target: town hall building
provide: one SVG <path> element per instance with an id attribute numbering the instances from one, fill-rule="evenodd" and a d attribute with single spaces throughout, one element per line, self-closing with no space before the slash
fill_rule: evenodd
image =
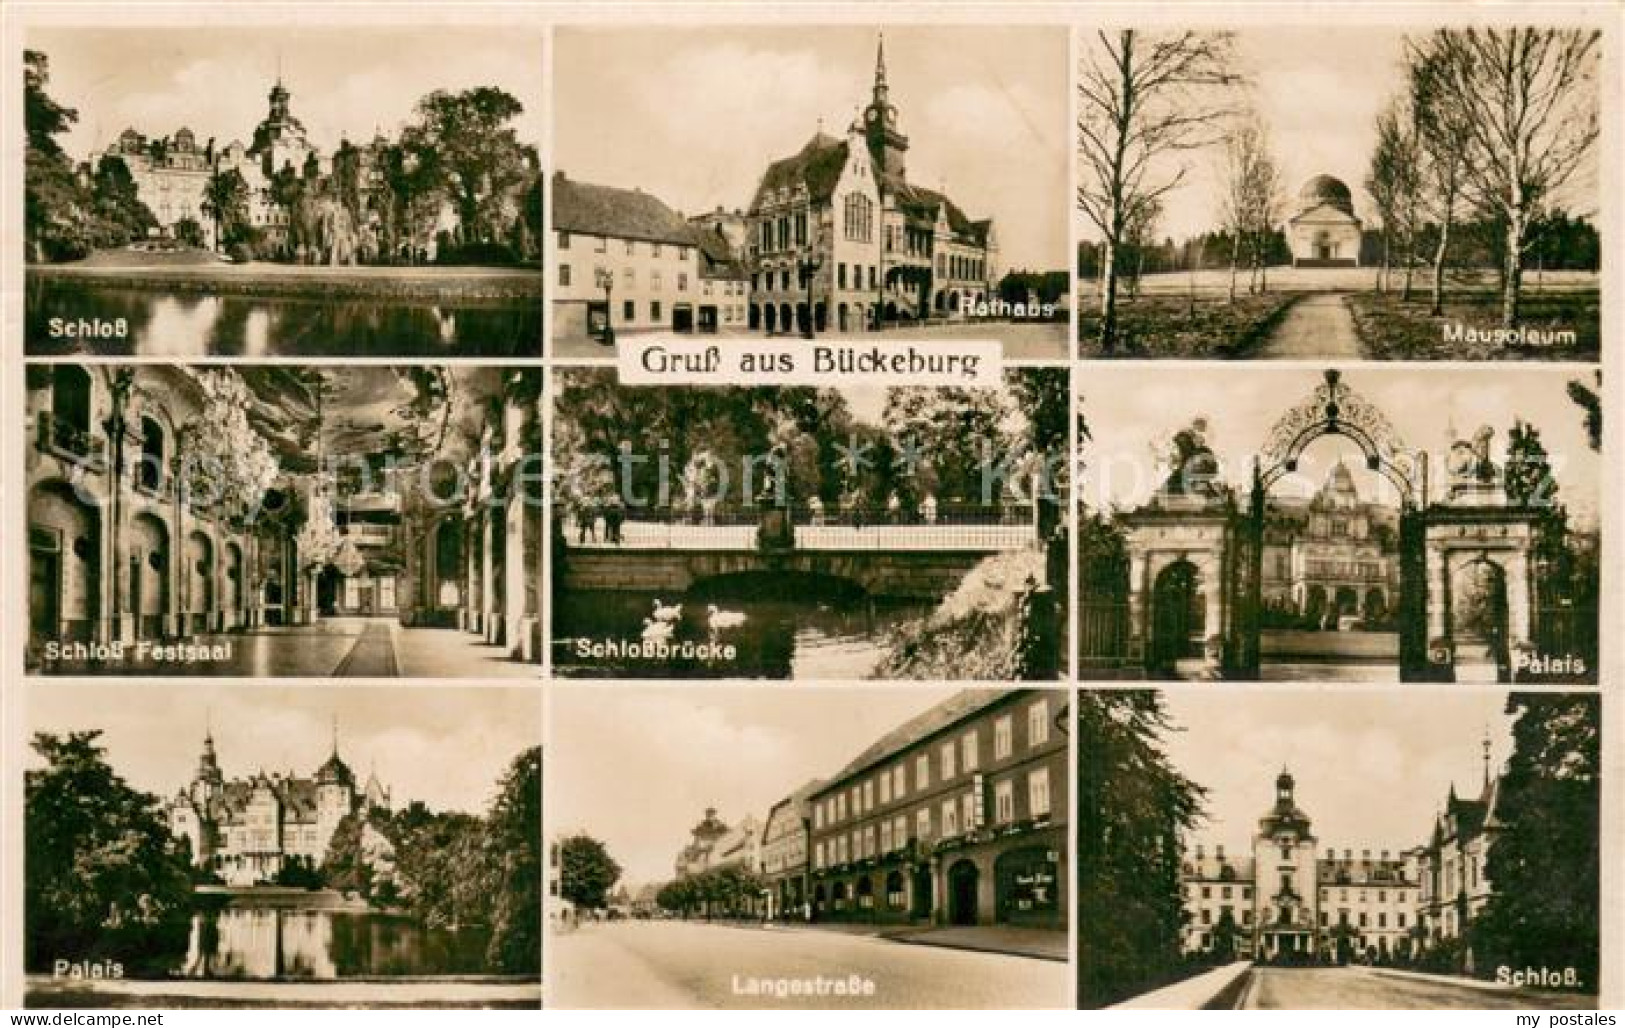
<path id="1" fill-rule="evenodd" d="M 985 302 L 993 293 L 999 272 L 998 243 L 992 219 L 973 220 L 946 194 L 910 182 L 906 164 L 909 143 L 889 91 L 883 41 L 880 41 L 869 105 L 839 139 L 819 129 L 798 152 L 774 161 L 765 169 L 747 212 L 747 264 L 751 272 L 749 328 L 773 334 L 812 330 L 861 331 L 888 323 L 962 317 L 960 305 Z"/>

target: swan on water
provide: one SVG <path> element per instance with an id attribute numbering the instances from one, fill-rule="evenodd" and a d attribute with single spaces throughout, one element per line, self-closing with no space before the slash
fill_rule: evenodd
<path id="1" fill-rule="evenodd" d="M 708 621 L 711 628 L 715 629 L 736 628 L 742 626 L 746 620 L 746 614 L 742 612 L 719 610 L 714 604 L 708 606 Z"/>

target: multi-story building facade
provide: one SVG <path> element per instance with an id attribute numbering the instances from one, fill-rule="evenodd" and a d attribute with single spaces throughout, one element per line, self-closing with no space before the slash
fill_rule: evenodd
<path id="1" fill-rule="evenodd" d="M 1482 912 L 1493 892 L 1487 869 L 1490 850 L 1502 826 L 1497 815 L 1500 780 L 1487 775 L 1479 798 L 1460 799 L 1452 785 L 1443 810 L 1438 814 L 1427 842 L 1418 851 L 1420 889 L 1418 914 L 1423 940 L 1428 944 L 1463 938 L 1468 925 Z"/>
<path id="2" fill-rule="evenodd" d="M 905 157 L 910 143 L 899 127 L 898 109 L 890 100 L 882 42 L 878 50 L 870 104 L 840 139 L 818 130 L 798 153 L 772 162 L 764 172 L 748 211 L 747 253 L 751 274 L 749 328 L 773 334 L 804 330 L 854 332 L 877 327 L 887 321 L 961 317 L 961 305 L 983 302 L 993 293 L 999 272 L 997 243 L 992 220 L 972 221 L 947 195 L 908 182 Z"/>
<path id="3" fill-rule="evenodd" d="M 822 785 L 821 781 L 815 780 L 805 784 L 793 794 L 777 802 L 770 810 L 764 825 L 762 840 L 762 872 L 769 894 L 769 915 L 800 919 L 809 896 L 808 879 L 810 864 L 809 838 L 811 821 L 810 795 Z"/>
<path id="4" fill-rule="evenodd" d="M 1427 844 L 1403 851 L 1328 849 L 1318 853 L 1309 817 L 1295 804 L 1293 776 L 1284 770 L 1277 779 L 1275 803 L 1260 821 L 1249 854 L 1227 856 L 1222 846 L 1209 851 L 1199 844 L 1184 863 L 1182 881 L 1186 919 L 1184 945 L 1187 952 L 1272 962 L 1382 962 L 1408 959 L 1441 940 L 1459 938 L 1489 900 L 1492 891 L 1484 867 L 1498 824 L 1494 813 L 1498 781 L 1487 774 L 1483 793 L 1478 800 L 1459 800 L 1453 786 Z"/>
<path id="5" fill-rule="evenodd" d="M 1311 626 L 1335 629 L 1347 618 L 1356 618 L 1368 627 L 1386 625 L 1394 612 L 1399 585 L 1398 510 L 1361 496 L 1349 468 L 1340 460 L 1329 472 L 1323 485 L 1309 498 L 1272 497 L 1265 533 L 1262 592 L 1266 605 L 1274 612 L 1292 615 Z"/>
<path id="6" fill-rule="evenodd" d="M 302 603 L 297 591 L 301 575 L 290 545 L 294 526 L 273 513 L 250 521 L 201 490 L 182 489 L 179 472 L 192 428 L 205 403 L 198 376 L 217 372 L 176 367 L 55 364 L 29 367 L 25 405 L 31 429 L 24 454 L 28 501 L 30 589 L 29 656 L 35 664 L 48 643 L 98 645 L 165 639 L 291 622 Z M 284 481 L 277 494 L 282 501 L 296 497 L 302 484 Z"/>
<path id="7" fill-rule="evenodd" d="M 313 870 L 325 860 L 331 838 L 345 816 L 390 808 L 390 793 L 372 774 L 363 786 L 339 755 L 336 732 L 330 758 L 308 778 L 260 771 L 244 779 L 226 779 L 219 766 L 211 732 L 207 731 L 195 776 L 166 806 L 171 832 L 187 842 L 194 865 L 217 874 L 229 885 L 244 886 L 271 881 L 294 857 Z M 364 830 L 363 848 L 388 849 L 382 837 Z"/>
<path id="8" fill-rule="evenodd" d="M 555 273 L 552 294 L 555 339 L 599 334 L 606 323 L 616 330 L 656 330 L 689 331 L 697 327 L 697 307 L 705 297 L 701 285 L 702 264 L 696 232 L 686 219 L 656 197 L 636 189 L 623 189 L 576 181 L 557 170 L 552 177 L 551 202 Z"/>
<path id="9" fill-rule="evenodd" d="M 882 737 L 807 798 L 811 808 L 811 901 L 816 919 L 939 924 L 1010 924 L 1050 927 L 1064 926 L 1067 780 L 1066 694 L 1060 690 L 969 690 L 958 694 Z"/>

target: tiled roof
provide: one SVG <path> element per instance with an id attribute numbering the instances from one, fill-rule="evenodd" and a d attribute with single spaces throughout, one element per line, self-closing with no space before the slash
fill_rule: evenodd
<path id="1" fill-rule="evenodd" d="M 970 717 L 1013 693 L 994 689 L 968 689 L 958 693 L 887 733 L 864 750 L 839 773 L 824 783 L 825 787 L 835 785 L 857 773 L 890 758 L 938 732 Z"/>
<path id="2" fill-rule="evenodd" d="M 955 234 L 985 245 L 991 220 L 971 221 L 959 207 L 943 193 L 911 184 L 896 176 L 886 176 L 883 182 L 884 187 L 893 194 L 899 207 L 906 214 L 934 222 L 939 209 L 945 208 L 948 224 Z"/>
<path id="3" fill-rule="evenodd" d="M 814 135 L 798 153 L 771 163 L 763 176 L 752 204 L 752 211 L 759 209 L 765 202 L 767 193 L 781 189 L 791 189 L 804 184 L 814 202 L 827 202 L 832 195 L 848 156 L 848 144 L 821 132 Z"/>
<path id="4" fill-rule="evenodd" d="M 696 246 L 695 235 L 690 225 L 676 212 L 655 196 L 635 189 L 631 190 L 574 181 L 555 171 L 552 195 L 552 226 L 555 230 L 589 235 Z"/>

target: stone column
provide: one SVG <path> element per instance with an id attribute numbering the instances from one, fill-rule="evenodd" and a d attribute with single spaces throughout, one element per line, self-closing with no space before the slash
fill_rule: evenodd
<path id="1" fill-rule="evenodd" d="M 1519 650 L 1528 647 L 1532 641 L 1533 617 L 1531 597 L 1530 561 L 1526 550 L 1520 550 L 1509 554 L 1504 571 L 1507 606 L 1509 656 L 1515 656 Z"/>
<path id="2" fill-rule="evenodd" d="M 488 498 L 482 502 L 481 525 L 482 538 L 480 572 L 481 578 L 480 606 L 481 610 L 480 630 L 485 642 L 493 644 L 496 640 L 496 626 L 498 615 L 494 574 L 495 570 L 492 545 L 495 528 Z"/>
<path id="3" fill-rule="evenodd" d="M 1139 662 L 1144 660 L 1146 641 L 1149 634 L 1147 592 L 1148 560 L 1145 552 L 1131 547 L 1130 556 L 1128 603 L 1129 636 L 1127 657 L 1132 661 Z"/>

